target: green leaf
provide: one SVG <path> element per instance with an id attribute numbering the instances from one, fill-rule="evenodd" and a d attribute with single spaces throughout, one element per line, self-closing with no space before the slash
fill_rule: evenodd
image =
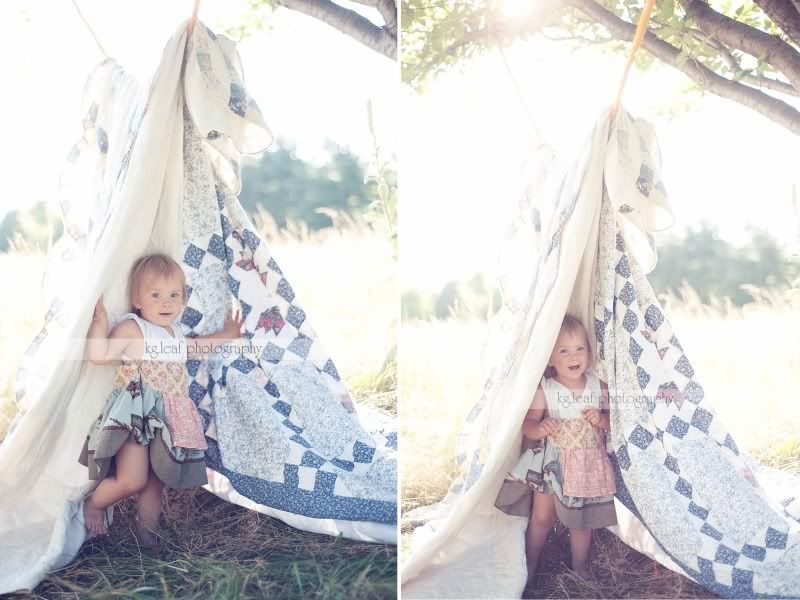
<path id="1" fill-rule="evenodd" d="M 670 19 L 674 16 L 675 8 L 674 0 L 662 0 L 659 7 L 659 11 L 661 19 L 666 21 Z"/>

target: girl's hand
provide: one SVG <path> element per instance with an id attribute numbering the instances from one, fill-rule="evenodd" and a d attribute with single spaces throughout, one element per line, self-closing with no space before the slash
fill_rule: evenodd
<path id="1" fill-rule="evenodd" d="M 587 407 L 582 410 L 582 416 L 591 423 L 594 427 L 599 427 L 601 422 L 601 412 L 598 408 Z"/>
<path id="2" fill-rule="evenodd" d="M 222 331 L 222 335 L 225 339 L 232 340 L 238 339 L 241 335 L 241 331 L 244 321 L 239 310 L 230 309 L 226 314 L 224 326 Z"/>
<path id="3" fill-rule="evenodd" d="M 103 296 L 101 295 L 96 304 L 92 318 L 92 323 L 105 324 L 107 328 L 108 320 L 108 315 L 103 303 Z"/>
<path id="4" fill-rule="evenodd" d="M 559 428 L 558 421 L 549 417 L 546 417 L 539 422 L 539 427 L 540 431 L 546 435 L 551 435 Z"/>

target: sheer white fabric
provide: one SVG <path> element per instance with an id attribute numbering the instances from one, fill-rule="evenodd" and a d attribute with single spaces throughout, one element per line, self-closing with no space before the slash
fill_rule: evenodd
<path id="1" fill-rule="evenodd" d="M 532 166 L 532 181 L 523 195 L 520 214 L 510 230 L 501 253 L 502 285 L 505 305 L 493 320 L 483 362 L 489 369 L 483 396 L 468 417 L 459 438 L 457 451 L 462 473 L 440 504 L 410 513 L 409 520 L 424 523 L 414 533 L 412 552 L 401 568 L 403 597 L 444 598 L 520 598 L 527 576 L 524 549 L 525 518 L 507 516 L 494 507 L 494 500 L 505 477 L 519 457 L 521 426 L 543 373 L 567 309 L 587 323 L 593 301 L 591 279 L 596 244 L 605 151 L 609 126 L 607 117 L 599 122 L 591 139 L 571 170 L 560 168 L 549 148 L 541 148 Z"/>
<path id="2" fill-rule="evenodd" d="M 74 342 L 85 338 L 97 298 L 103 293 L 110 315 L 127 312 L 126 281 L 130 264 L 144 252 L 161 251 L 179 259 L 182 187 L 182 172 L 172 167 L 181 163 L 183 125 L 180 74 L 186 38 L 184 22 L 166 46 L 164 58 L 147 90 L 141 91 L 119 70 L 112 79 L 90 80 L 90 85 L 124 86 L 128 91 L 107 117 L 113 131 L 130 127 L 138 94 L 148 93 L 149 108 L 142 116 L 137 142 L 106 158 L 105 169 L 120 176 L 113 178 L 100 171 L 95 175 L 106 183 L 88 206 L 81 196 L 94 186 L 92 179 L 79 175 L 80 164 L 65 174 L 65 190 L 73 177 L 76 185 L 65 200 L 68 233 L 47 272 L 50 289 L 67 299 L 59 310 L 58 329 L 53 327 L 46 339 L 47 349 L 39 348 L 35 363 L 25 366 L 38 382 L 24 390 L 23 414 L 0 447 L 0 557 L 0 592 L 34 588 L 46 573 L 71 561 L 85 539 L 86 532 L 82 522 L 81 500 L 91 487 L 85 467 L 77 463 L 77 455 L 92 422 L 101 411 L 115 374 L 113 367 L 95 365 L 81 360 L 84 346 Z M 85 287 L 77 288 L 74 281 L 86 281 Z M 112 186 L 116 202 L 109 202 Z M 70 277 L 75 272 L 84 274 L 79 278 Z M 133 230 L 142 235 L 128 235 Z"/>

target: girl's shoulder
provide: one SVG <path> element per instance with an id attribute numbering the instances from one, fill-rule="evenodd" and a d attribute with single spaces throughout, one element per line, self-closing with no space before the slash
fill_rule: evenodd
<path id="1" fill-rule="evenodd" d="M 602 380 L 592 371 L 586 371 L 587 384 L 591 391 L 601 395 L 608 389 L 606 382 Z"/>
<path id="2" fill-rule="evenodd" d="M 540 389 L 542 396 L 550 402 L 558 395 L 560 389 L 561 389 L 557 381 L 553 378 L 543 376 L 537 389 L 537 393 Z"/>
<path id="3" fill-rule="evenodd" d="M 553 379 L 549 377 L 543 376 L 541 379 L 537 389 L 540 389 L 544 391 L 548 391 L 552 386 Z"/>
<path id="4" fill-rule="evenodd" d="M 142 319 L 133 313 L 127 313 L 120 316 L 116 319 L 111 331 L 112 336 L 115 333 L 125 335 L 131 337 L 143 338 L 145 335 L 146 326 Z"/>
<path id="5" fill-rule="evenodd" d="M 598 385 L 605 387 L 607 387 L 607 383 L 601 379 L 599 377 L 594 371 L 586 371 L 586 377 L 589 378 Z"/>
<path id="6" fill-rule="evenodd" d="M 587 384 L 591 387 L 595 387 L 598 389 L 607 388 L 607 384 L 602 380 L 592 371 L 587 370 L 585 373 Z M 540 389 L 547 390 L 557 383 L 554 378 L 543 376 L 538 386 Z"/>

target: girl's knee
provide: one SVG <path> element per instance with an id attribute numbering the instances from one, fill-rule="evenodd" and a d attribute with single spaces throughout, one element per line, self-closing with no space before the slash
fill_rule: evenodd
<path id="1" fill-rule="evenodd" d="M 588 544 L 591 542 L 592 534 L 592 529 L 569 528 L 569 532 L 571 543 L 584 544 Z"/>
<path id="2" fill-rule="evenodd" d="M 151 469 L 148 475 L 146 487 L 153 490 L 162 490 L 164 486 L 163 482 Z"/>
<path id="3" fill-rule="evenodd" d="M 551 513 L 544 511 L 537 512 L 535 510 L 530 518 L 534 526 L 549 529 L 554 528 L 557 518 L 555 512 Z"/>
<path id="4" fill-rule="evenodd" d="M 138 474 L 140 473 L 131 474 L 123 473 L 117 473 L 117 481 L 129 495 L 135 494 L 143 490 L 147 484 L 148 480 L 147 473 Z"/>

